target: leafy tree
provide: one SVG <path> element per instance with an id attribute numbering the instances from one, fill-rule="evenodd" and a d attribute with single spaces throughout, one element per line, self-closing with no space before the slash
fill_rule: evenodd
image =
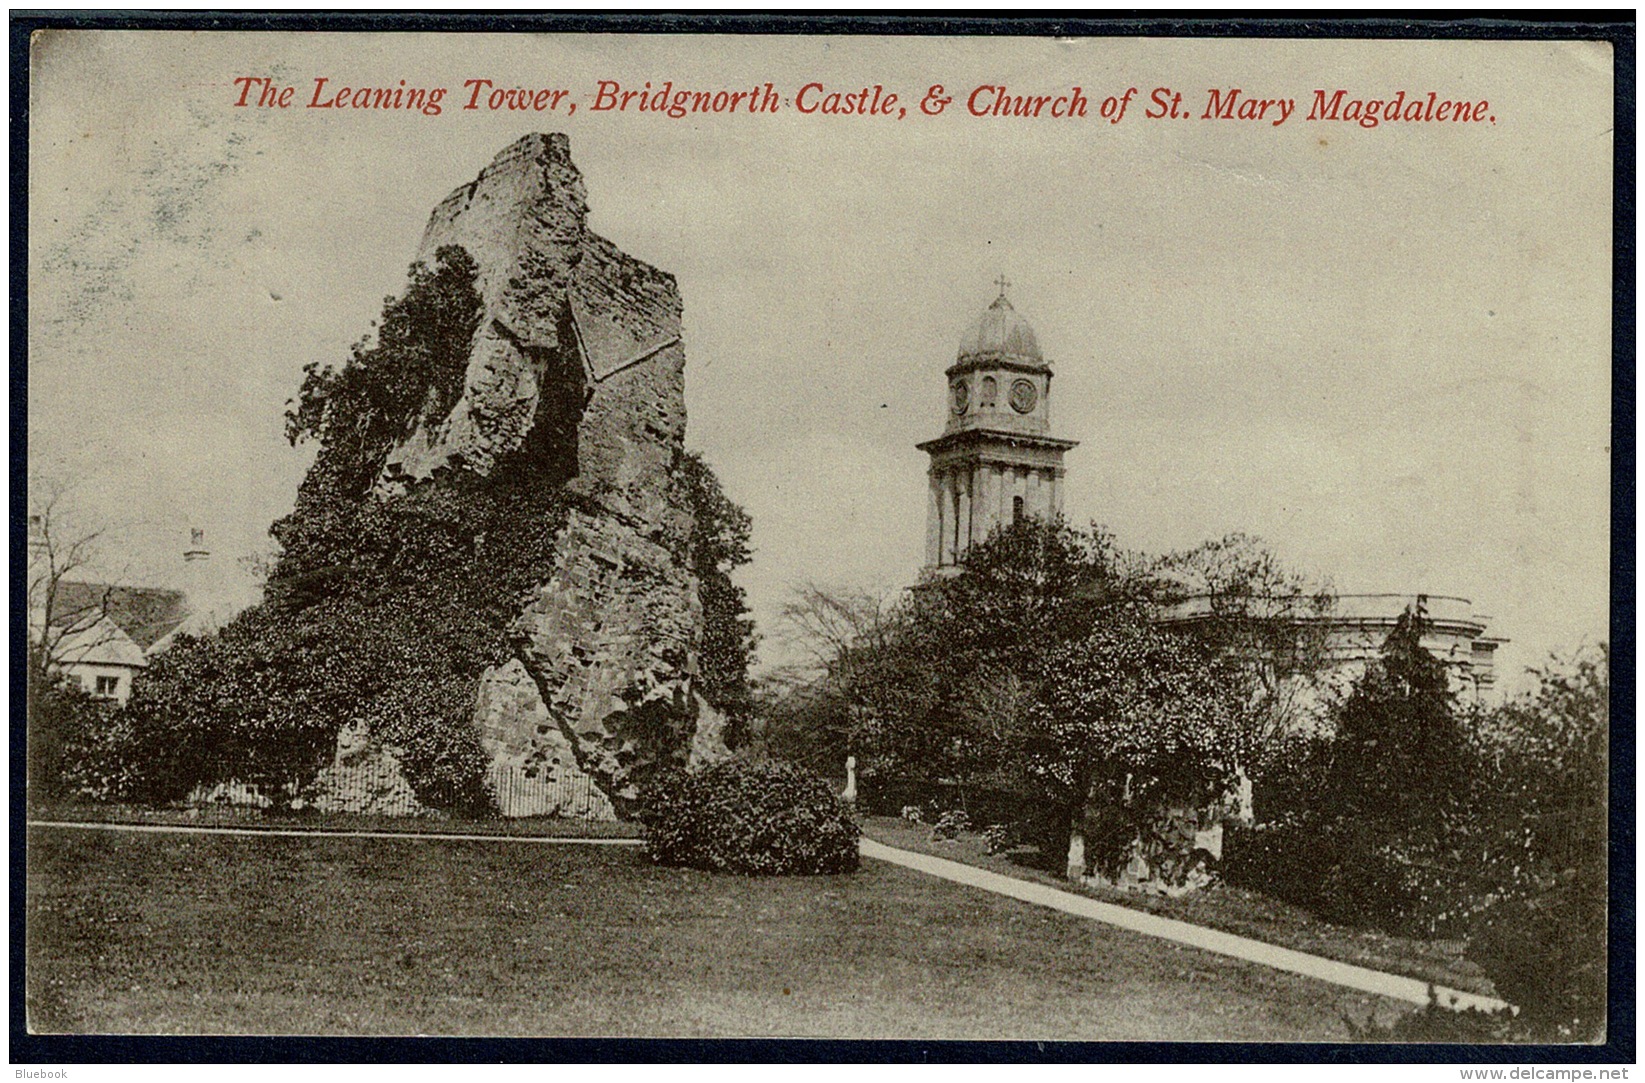
<path id="1" fill-rule="evenodd" d="M 731 580 L 733 571 L 751 561 L 750 537 L 751 519 L 745 510 L 726 497 L 716 475 L 698 453 L 688 452 L 682 458 L 675 476 L 694 518 L 689 550 L 704 612 L 704 628 L 700 651 L 700 689 L 707 700 L 728 717 L 727 743 L 734 746 L 744 741 L 753 706 L 748 676 L 757 640 L 743 589 Z"/>
<path id="2" fill-rule="evenodd" d="M 832 591 L 810 584 L 798 589 L 784 608 L 781 627 L 787 639 L 812 652 L 812 659 L 769 676 L 765 683 L 766 746 L 774 752 L 831 775 L 840 773 L 847 755 L 859 757 L 861 778 L 871 801 L 880 800 L 887 780 L 916 790 L 968 780 L 977 766 L 974 746 L 966 742 L 954 723 L 955 689 L 947 669 L 935 662 L 933 627 L 917 618 L 922 599 L 905 597 L 892 604 L 867 592 Z"/>
<path id="3" fill-rule="evenodd" d="M 1171 657 L 1149 694 L 1168 699 L 1176 688 L 1220 707 L 1251 694 L 1248 683 L 1202 639 L 1152 629 L 1162 582 L 1140 558 L 1121 552 L 1106 533 L 1031 519 L 1007 525 L 970 550 L 958 573 L 932 578 L 889 610 L 872 598 L 808 589 L 795 596 L 784 620 L 815 653 L 817 679 L 786 700 L 813 723 L 840 735 L 836 756 L 849 746 L 863 754 L 865 780 L 879 775 L 959 784 L 962 800 L 968 786 L 1013 793 L 1029 803 L 1050 800 L 1065 831 L 1090 796 L 1107 733 L 1093 720 L 1111 718 L 1103 693 L 1126 699 L 1137 721 L 1150 710 L 1141 691 L 1088 683 L 1130 649 L 1159 661 Z M 1245 747 L 1222 749 L 1221 761 L 1241 765 L 1249 758 Z M 1161 754 L 1175 756 L 1175 730 L 1159 730 Z M 1194 667 L 1203 664 L 1214 696 L 1193 683 Z"/>
<path id="4" fill-rule="evenodd" d="M 1173 809 L 1213 819 L 1221 800 L 1265 750 L 1273 725 L 1263 687 L 1264 676 L 1287 671 L 1262 658 L 1245 617 L 1267 629 L 1287 619 L 1249 604 L 1217 608 L 1218 624 L 1161 621 L 1185 594 L 1188 568 L 1229 598 L 1242 591 L 1247 603 L 1293 588 L 1271 557 L 1240 537 L 1169 564 L 1118 551 L 1109 535 L 1031 519 L 1006 526 L 970 550 L 958 571 L 923 582 L 901 605 L 885 610 L 869 599 L 811 590 L 796 596 L 787 618 L 815 651 L 817 677 L 783 697 L 792 717 L 836 737 L 835 756 L 854 748 L 862 758 L 865 784 L 883 777 L 956 786 L 962 806 L 970 793 L 1008 794 L 1048 835 L 1042 842 L 1072 850 L 1069 869 L 1085 873 L 1087 824 L 1105 824 L 1091 848 L 1106 871 L 1135 842 L 1145 840 L 1166 863 L 1189 855 L 1168 853 L 1159 825 Z"/>
<path id="5" fill-rule="evenodd" d="M 1282 812 L 1297 801 L 1297 790 L 1311 790 L 1308 768 L 1314 732 L 1332 704 L 1329 677 L 1332 671 L 1329 622 L 1336 600 L 1328 582 L 1314 582 L 1286 565 L 1257 537 L 1236 533 L 1163 557 L 1149 570 L 1158 582 L 1156 595 L 1174 624 L 1193 632 L 1221 656 L 1237 660 L 1253 684 L 1254 747 L 1240 766 L 1242 793 L 1251 782 L 1261 789 L 1265 810 Z"/>
<path id="6" fill-rule="evenodd" d="M 1016 673 L 1033 674 L 1044 651 L 1058 641 L 1078 634 L 1090 609 L 1135 586 L 1111 537 L 1099 529 L 1084 533 L 1059 520 L 1048 522 L 1029 517 L 1002 527 L 968 551 L 959 574 L 938 579 L 918 595 L 915 618 L 944 635 L 952 654 L 964 657 L 963 666 L 982 658 Z"/>
<path id="7" fill-rule="evenodd" d="M 1564 657 L 1556 656 L 1544 667 L 1532 671 L 1537 683 L 1533 691 L 1482 718 L 1481 741 L 1485 755 L 1494 762 L 1497 774 L 1493 785 L 1512 790 L 1515 804 L 1529 812 L 1551 812 L 1604 805 L 1608 791 L 1609 689 L 1609 645 L 1599 644 Z"/>
<path id="8" fill-rule="evenodd" d="M 865 786 L 889 777 L 920 785 L 958 785 L 962 803 L 973 786 L 1023 790 L 1030 784 L 1010 746 L 1038 679 L 1038 661 L 1044 650 L 1079 626 L 1079 614 L 1097 594 L 1111 544 L 1104 535 L 1086 535 L 1065 525 L 1029 519 L 1007 526 L 969 551 L 961 572 L 928 580 L 894 606 L 868 594 L 803 587 L 784 609 L 784 635 L 812 657 L 807 673 L 787 678 L 783 694 L 768 705 L 779 745 L 823 769 L 835 769 L 848 752 L 859 754 Z"/>
<path id="9" fill-rule="evenodd" d="M 1302 802 L 1291 819 L 1275 823 L 1237 863 L 1246 882 L 1310 907 L 1329 920 L 1424 936 L 1457 926 L 1493 887 L 1478 875 L 1483 844 L 1476 828 L 1484 785 L 1483 765 L 1452 695 L 1447 667 L 1421 645 L 1429 621 L 1419 604 L 1403 614 L 1385 642 L 1380 657 L 1370 664 L 1336 712 L 1336 731 L 1328 746 L 1323 786 L 1313 800 Z"/>
<path id="10" fill-rule="evenodd" d="M 1476 878 L 1487 884 L 1494 901 L 1471 922 L 1468 955 L 1479 963 L 1504 997 L 1521 1008 L 1514 1025 L 1527 1037 L 1545 1041 L 1593 1040 L 1603 1032 L 1606 1004 L 1606 975 L 1609 686 L 1609 650 L 1604 644 L 1552 662 L 1538 672 L 1536 689 L 1485 718 L 1482 739 L 1489 765 L 1470 828 Z"/>
<path id="11" fill-rule="evenodd" d="M 341 724 L 364 719 L 376 739 L 401 748 L 407 776 L 422 798 L 439 805 L 482 805 L 484 760 L 470 718 L 481 673 L 511 655 L 506 630 L 521 595 L 551 566 L 554 536 L 565 514 L 558 491 L 536 483 L 545 464 L 511 461 L 486 478 L 458 471 L 442 484 L 388 497 L 372 493 L 390 448 L 420 424 L 442 415 L 459 396 L 471 337 L 482 314 L 473 261 L 459 248 L 441 248 L 432 266 L 414 265 L 405 295 L 387 301 L 375 343 L 360 342 L 340 369 L 310 366 L 286 420 L 292 442 L 314 439 L 320 447 L 291 514 L 270 527 L 282 549 L 269 570 L 265 600 L 210 637 L 182 640 L 156 660 L 129 705 L 147 769 L 143 795 L 155 800 L 179 798 L 195 784 L 231 778 L 264 784 L 278 796 L 327 760 Z"/>
<path id="12" fill-rule="evenodd" d="M 1081 532 L 1060 521 L 1045 522 L 1031 518 L 1004 526 L 968 552 L 959 574 L 936 579 L 914 594 L 902 638 L 903 649 L 937 677 L 937 686 L 928 696 L 918 733 L 929 750 L 933 737 L 948 754 L 939 761 L 948 775 L 1005 789 L 1023 789 L 1033 785 L 1015 748 L 1042 677 L 1041 659 L 1062 642 L 1082 635 L 1092 611 L 1131 588 L 1121 565 L 1124 559 L 1104 531 Z"/>
<path id="13" fill-rule="evenodd" d="M 1460 831 L 1465 864 L 1458 870 L 1476 897 L 1485 899 L 1467 923 L 1467 957 L 1478 963 L 1499 994 L 1518 1010 L 1494 1014 L 1456 1013 L 1437 1006 L 1404 1017 L 1389 1030 L 1367 1029 L 1364 1037 L 1402 1041 L 1563 1042 L 1603 1040 L 1606 1022 L 1607 950 L 1606 782 L 1609 705 L 1609 653 L 1604 644 L 1554 659 L 1538 671 L 1535 690 L 1479 718 L 1476 732 L 1485 768 Z"/>
<path id="14" fill-rule="evenodd" d="M 1026 745 L 1033 770 L 1067 803 L 1070 831 L 1067 873 L 1079 880 L 1092 856 L 1100 869 L 1112 876 L 1137 844 L 1146 842 L 1161 814 L 1172 809 L 1200 810 L 1221 803 L 1253 752 L 1254 736 L 1247 671 L 1197 638 L 1158 624 L 1147 610 L 1133 603 L 1106 607 L 1087 635 L 1060 645 L 1049 654 Z M 1105 821 L 1110 826 L 1095 855 L 1087 854 L 1086 823 Z M 1150 846 L 1155 863 L 1179 861 L 1189 856 Z"/>
<path id="15" fill-rule="evenodd" d="M 1337 714 L 1333 758 L 1326 784 L 1326 807 L 1338 815 L 1373 825 L 1383 834 L 1401 834 L 1420 827 L 1437 828 L 1445 814 L 1455 810 L 1458 796 L 1467 791 L 1474 762 L 1444 664 L 1423 647 L 1421 640 L 1429 626 L 1425 611 L 1416 605 L 1401 615 L 1385 643 L 1380 658 L 1371 664 Z"/>

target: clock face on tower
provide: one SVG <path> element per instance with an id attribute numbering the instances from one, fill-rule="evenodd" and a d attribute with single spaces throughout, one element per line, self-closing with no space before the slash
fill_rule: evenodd
<path id="1" fill-rule="evenodd" d="M 1018 379 L 1012 384 L 1009 400 L 1013 409 L 1022 414 L 1030 413 L 1037 403 L 1038 393 L 1033 383 L 1026 379 Z"/>
<path id="2" fill-rule="evenodd" d="M 969 403 L 969 396 L 968 385 L 963 379 L 955 383 L 952 388 L 952 408 L 954 413 L 962 414 L 967 410 Z"/>

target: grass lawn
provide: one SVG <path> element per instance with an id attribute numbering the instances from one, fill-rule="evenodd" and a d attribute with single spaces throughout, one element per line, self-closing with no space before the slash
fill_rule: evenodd
<path id="1" fill-rule="evenodd" d="M 1300 908 L 1243 888 L 1221 883 L 1176 899 L 1092 886 L 1074 888 L 1067 880 L 1040 867 L 1038 851 L 1028 847 L 1006 854 L 988 854 L 982 838 L 968 832 L 951 841 L 933 839 L 930 827 L 893 817 L 865 817 L 864 834 L 887 845 L 928 854 L 1068 890 L 1074 890 L 1094 898 L 1344 962 L 1493 996 L 1496 991 L 1477 965 L 1464 958 L 1462 941 L 1424 941 L 1326 923 Z"/>
<path id="2" fill-rule="evenodd" d="M 637 848 L 480 841 L 187 835 L 37 828 L 29 830 L 26 995 L 30 1027 L 38 1032 L 698 1036 L 1336 1041 L 1350 1037 L 1343 1019 L 1390 1021 L 1402 1008 L 1387 1001 L 1170 944 L 872 861 L 848 877 L 754 879 L 654 867 Z"/>
<path id="3" fill-rule="evenodd" d="M 637 824 L 542 817 L 487 820 L 307 812 L 281 812 L 250 807 L 225 805 L 190 808 L 154 808 L 134 805 L 78 804 L 61 803 L 30 809 L 30 820 L 103 823 L 254 828 L 298 828 L 317 831 L 378 831 L 406 834 L 477 834 L 530 837 L 591 838 L 639 838 L 642 832 Z"/>

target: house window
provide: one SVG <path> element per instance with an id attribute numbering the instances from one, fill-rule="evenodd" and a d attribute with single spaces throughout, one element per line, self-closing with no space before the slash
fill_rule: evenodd
<path id="1" fill-rule="evenodd" d="M 1013 523 L 1020 522 L 1024 514 L 1024 498 L 1016 495 L 1013 499 Z"/>
<path id="2" fill-rule="evenodd" d="M 119 676 L 97 675 L 95 679 L 93 694 L 97 696 L 114 696 L 118 694 Z"/>

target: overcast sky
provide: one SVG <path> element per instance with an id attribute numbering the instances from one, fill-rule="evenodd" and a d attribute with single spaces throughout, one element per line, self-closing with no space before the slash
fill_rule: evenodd
<path id="1" fill-rule="evenodd" d="M 127 577 L 165 580 L 191 524 L 206 527 L 219 562 L 268 546 L 267 523 L 287 511 L 312 451 L 286 446 L 280 417 L 307 361 L 339 362 L 402 282 L 432 206 L 527 131 L 565 131 L 587 183 L 593 229 L 678 278 L 685 305 L 689 436 L 754 520 L 755 562 L 740 574 L 764 631 L 796 581 L 890 589 L 913 581 L 923 557 L 926 457 L 912 445 L 942 430 L 945 368 L 1003 272 L 1053 367 L 1052 432 L 1082 442 L 1067 458 L 1066 513 L 1106 524 L 1127 547 L 1158 552 L 1245 530 L 1344 592 L 1413 591 L 1468 596 L 1513 643 L 1498 656 L 1511 672 L 1607 632 L 1609 563 L 1611 66 L 1608 46 L 1588 44 L 322 35 L 69 34 L 36 41 L 31 125 L 29 439 L 34 468 L 72 479 L 80 516 L 121 528 L 110 559 Z M 717 90 L 773 81 L 784 106 L 778 114 L 686 117 L 592 111 L 598 80 Z M 1304 119 L 1315 89 L 1488 101 L 1493 122 L 1361 125 Z M 305 109 L 317 76 L 335 86 L 448 86 L 443 115 Z M 964 97 L 982 83 L 1053 96 L 1080 86 L 1094 114 L 1082 120 L 973 118 Z M 801 116 L 792 97 L 811 80 L 848 92 L 879 83 L 909 109 L 906 118 Z M 556 114 L 461 111 L 471 79 L 571 91 Z M 1244 97 L 1297 99 L 1287 122 L 1199 120 L 1209 88 L 1237 88 Z M 236 76 L 267 76 L 297 87 L 291 110 L 234 109 Z M 1143 118 L 1153 87 L 1179 89 L 1194 120 Z M 1105 97 L 1140 88 L 1120 124 L 1094 116 Z M 940 117 L 919 115 L 917 102 L 938 82 L 956 99 Z"/>

